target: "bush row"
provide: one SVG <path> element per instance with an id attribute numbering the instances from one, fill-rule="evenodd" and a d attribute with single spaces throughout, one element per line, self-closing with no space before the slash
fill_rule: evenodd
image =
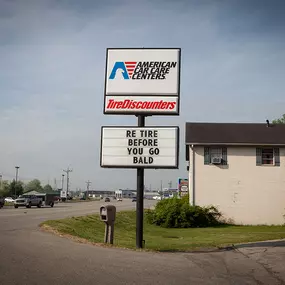
<path id="1" fill-rule="evenodd" d="M 164 227 L 171 228 L 192 228 L 205 227 L 216 226 L 221 224 L 220 219 L 222 215 L 221 214 L 216 207 L 212 206 L 205 207 L 195 206 L 190 206 L 188 196 L 186 196 L 181 199 L 177 198 L 166 199 L 159 201 L 156 205 L 154 210 L 147 210 L 146 215 L 146 219 L 148 223 Z"/>

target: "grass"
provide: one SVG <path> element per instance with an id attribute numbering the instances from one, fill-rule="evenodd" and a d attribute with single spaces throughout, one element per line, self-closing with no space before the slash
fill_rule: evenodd
<path id="1" fill-rule="evenodd" d="M 4 205 L 7 206 L 14 206 L 14 203 L 12 202 L 6 202 L 6 200 Z"/>
<path id="2" fill-rule="evenodd" d="M 201 248 L 205 249 L 226 246 L 230 246 L 234 244 L 248 242 L 270 240 L 285 238 L 285 226 L 223 226 L 208 228 L 171 229 L 163 228 L 148 224 L 144 222 L 144 229 L 145 249 L 159 251 L 182 251 L 193 250 Z M 71 218 L 59 220 L 52 220 L 42 223 L 42 226 L 48 226 L 60 233 L 69 235 L 85 239 L 93 243 L 102 243 L 104 239 L 104 223 L 100 220 L 98 215 L 90 215 L 88 216 Z M 115 225 L 114 242 L 114 246 L 134 249 L 136 244 L 136 215 L 135 211 L 127 211 L 117 213 Z"/>

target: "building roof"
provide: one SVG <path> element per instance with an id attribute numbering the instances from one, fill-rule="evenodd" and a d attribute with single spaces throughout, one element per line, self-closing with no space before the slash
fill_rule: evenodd
<path id="1" fill-rule="evenodd" d="M 256 123 L 207 123 L 187 122 L 185 130 L 186 134 L 185 136 L 186 140 L 186 144 L 192 145 L 208 145 L 212 144 L 221 145 L 285 145 L 285 124 L 278 124 Z"/>
<path id="2" fill-rule="evenodd" d="M 41 193 L 33 190 L 34 191 L 30 191 L 28 192 L 22 194 L 24 195 L 33 195 L 42 196 L 47 195 L 45 193 Z"/>
<path id="3" fill-rule="evenodd" d="M 88 190 L 88 191 L 86 190 L 81 192 L 84 192 L 82 193 L 88 192 L 90 194 L 111 194 L 115 193 L 115 191 L 109 190 Z"/>

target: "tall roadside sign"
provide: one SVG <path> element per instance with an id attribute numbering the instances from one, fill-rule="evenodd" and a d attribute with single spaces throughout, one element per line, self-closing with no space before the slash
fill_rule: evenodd
<path id="1" fill-rule="evenodd" d="M 151 115 L 179 115 L 180 74 L 180 49 L 141 49 L 107 49 L 106 64 L 104 114 L 122 114 L 137 115 L 139 114 L 148 116 Z"/>
<path id="2" fill-rule="evenodd" d="M 137 168 L 137 210 L 136 244 L 137 248 L 143 248 L 143 214 L 144 208 L 143 204 L 144 190 L 144 169 L 177 169 L 179 165 L 179 126 L 145 126 L 145 117 L 156 115 L 174 115 L 179 116 L 180 108 L 180 84 L 181 48 L 108 48 L 106 56 L 104 99 L 104 114 L 121 115 L 134 115 L 138 117 L 138 127 L 132 126 L 102 126 L 101 131 L 101 141 L 100 166 L 108 168 Z"/>
<path id="3" fill-rule="evenodd" d="M 179 196 L 181 197 L 185 196 L 189 194 L 189 183 L 188 179 L 180 178 L 178 180 L 178 188 Z"/>

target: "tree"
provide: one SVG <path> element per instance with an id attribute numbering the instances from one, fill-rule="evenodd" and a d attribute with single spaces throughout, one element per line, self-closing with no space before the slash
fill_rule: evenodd
<path id="1" fill-rule="evenodd" d="M 9 185 L 9 196 L 14 196 L 14 195 L 18 196 L 23 194 L 24 190 L 23 183 L 20 181 L 16 182 L 14 179 Z"/>
<path id="2" fill-rule="evenodd" d="M 46 193 L 50 193 L 54 192 L 51 186 L 51 185 L 48 184 L 43 187 L 43 192 Z"/>
<path id="3" fill-rule="evenodd" d="M 5 197 L 11 196 L 10 195 L 10 183 L 7 181 L 2 181 L 0 192 L 0 196 Z"/>
<path id="4" fill-rule="evenodd" d="M 285 114 L 283 114 L 281 118 L 273 120 L 272 123 L 275 124 L 285 124 Z"/>
<path id="5" fill-rule="evenodd" d="M 31 181 L 26 184 L 24 192 L 36 191 L 42 193 L 43 191 L 43 187 L 41 186 L 41 182 L 37 179 L 35 179 Z"/>

